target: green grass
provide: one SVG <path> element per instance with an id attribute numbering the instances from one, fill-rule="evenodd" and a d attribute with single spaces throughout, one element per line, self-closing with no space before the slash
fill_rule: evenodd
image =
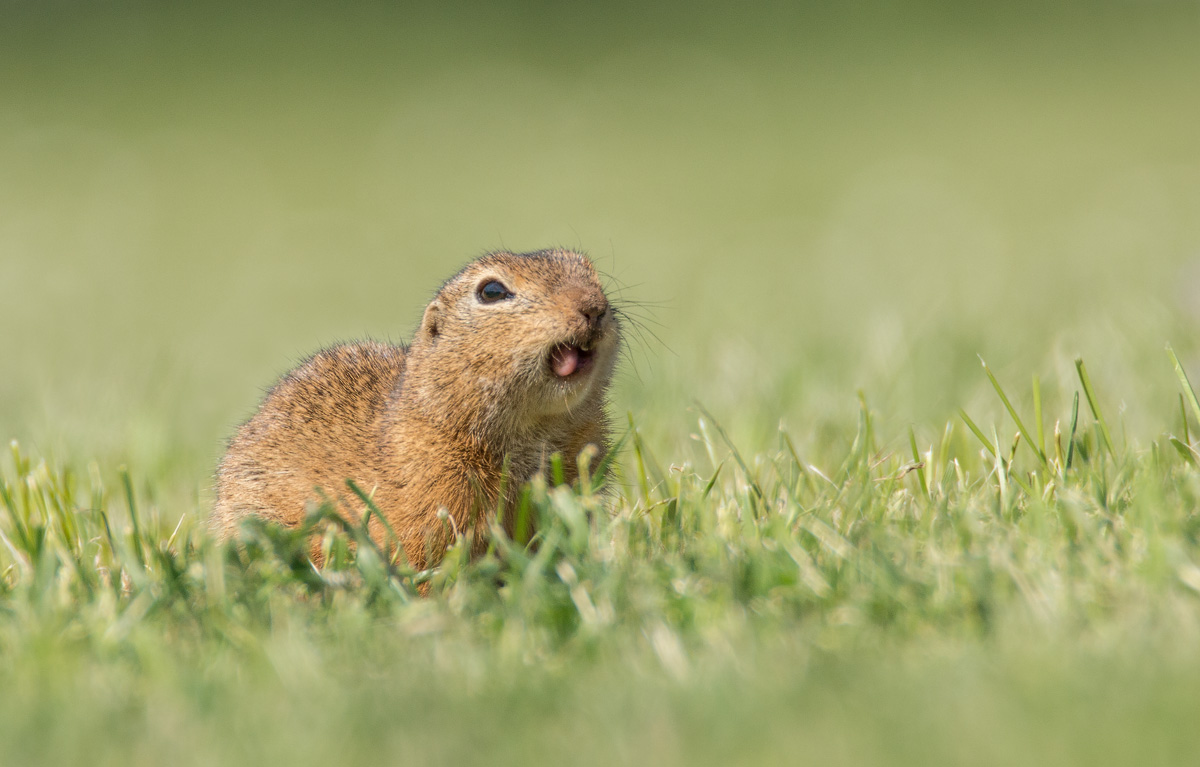
<path id="1" fill-rule="evenodd" d="M 1011 3 L 974 8 L 944 2 L 712 7 L 449 3 L 415 9 L 380 4 L 176 7 L 121 0 L 101 6 L 17 3 L 0 8 L 0 439 L 18 442 L 0 466 L 0 763 L 209 764 L 404 762 L 750 764 L 1178 764 L 1195 754 L 1200 695 L 1200 406 L 1190 384 L 1200 372 L 1200 173 L 1197 19 L 1194 3 Z M 493 555 L 415 574 L 354 542 L 360 534 L 314 518 L 332 554 L 321 573 L 305 564 L 298 532 L 250 528 L 244 549 L 221 550 L 203 535 L 215 463 L 227 438 L 273 379 L 317 346 L 352 337 L 405 338 L 438 282 L 483 248 L 557 245 L 588 249 L 644 328 L 634 329 L 612 395 L 612 419 L 625 438 L 604 493 L 534 487 L 537 547 L 496 539 Z"/>
<path id="2" fill-rule="evenodd" d="M 199 516 L 154 505 L 124 472 L 110 478 L 94 465 L 86 479 L 21 453 L 16 443 L 3 479 L 0 615 L 0 733 L 17 762 L 79 759 L 105 744 L 99 763 L 368 760 L 382 756 L 518 763 L 531 758 L 595 763 L 652 758 L 673 764 L 772 763 L 797 749 L 815 761 L 850 764 L 942 761 L 1080 763 L 1138 758 L 1173 763 L 1191 753 L 1200 619 L 1200 478 L 1191 446 L 1174 436 L 1109 455 L 1101 423 L 1082 413 L 1074 441 L 1057 431 L 1046 454 L 1019 450 L 1019 439 L 991 439 L 950 421 L 938 442 L 882 451 L 865 401 L 850 449 L 821 466 L 799 459 L 790 434 L 780 431 L 777 447 L 746 459 L 707 413 L 697 424 L 707 459 L 664 467 L 632 428 L 632 461 L 620 462 L 606 493 L 534 483 L 530 508 L 540 522 L 533 546 L 520 546 L 495 531 L 491 554 L 470 562 L 460 546 L 433 572 L 415 573 L 381 556 L 362 533 L 318 512 L 304 531 L 249 525 L 241 547 L 221 548 L 206 537 Z M 320 572 L 307 563 L 305 536 L 323 533 L 329 557 Z M 429 598 L 416 597 L 416 583 L 431 583 Z"/>

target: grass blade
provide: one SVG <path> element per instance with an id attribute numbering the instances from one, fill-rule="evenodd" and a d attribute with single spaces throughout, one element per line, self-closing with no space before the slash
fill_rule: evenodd
<path id="1" fill-rule="evenodd" d="M 609 447 L 595 467 L 592 475 L 593 489 L 597 491 L 608 486 L 610 474 L 613 468 L 616 457 L 624 447 L 633 430 L 625 433 Z"/>
<path id="2" fill-rule="evenodd" d="M 146 562 L 143 549 L 142 538 L 134 491 L 132 485 L 130 473 L 126 467 L 122 466 L 119 470 L 121 480 L 124 488 L 132 526 L 134 553 L 141 565 L 145 568 Z"/>
<path id="3" fill-rule="evenodd" d="M 388 548 L 394 547 L 394 555 L 389 559 L 384 556 L 384 561 L 394 565 L 398 563 L 401 567 L 409 567 L 406 553 L 401 545 L 393 527 L 388 520 L 380 511 L 371 496 L 360 488 L 353 480 L 348 478 L 344 481 L 349 490 L 363 502 L 367 509 L 367 513 L 363 516 L 362 527 L 363 534 L 369 538 L 369 522 L 372 516 L 379 520 L 387 535 L 386 543 Z"/>
<path id="4" fill-rule="evenodd" d="M 1111 457 L 1116 458 L 1115 451 L 1108 426 L 1097 404 L 1094 392 L 1082 358 L 1077 358 L 1075 362 L 1076 368 L 1091 410 L 1100 427 L 1105 446 Z"/>
<path id="5" fill-rule="evenodd" d="M 803 476 L 807 474 L 806 470 L 803 463 L 800 458 L 789 433 L 785 430 L 781 423 L 780 428 L 780 434 L 794 465 L 799 472 L 799 476 Z"/>
<path id="6" fill-rule="evenodd" d="M 748 483 L 759 501 L 763 501 L 765 497 L 761 489 L 738 450 L 723 428 L 701 404 L 697 403 L 697 407 L 704 416 L 709 420 L 729 449 L 736 462 L 741 469 Z"/>
<path id="7" fill-rule="evenodd" d="M 1197 467 L 1197 462 L 1194 450 L 1177 438 L 1172 436 L 1169 441 L 1183 459 L 1193 467 Z"/>
<path id="8" fill-rule="evenodd" d="M 954 433 L 954 421 L 948 420 L 944 429 L 942 438 L 938 453 L 937 466 L 939 473 L 939 477 L 944 477 L 949 463 L 950 448 Z"/>
<path id="9" fill-rule="evenodd" d="M 628 415 L 630 433 L 633 438 L 633 444 L 637 470 L 637 477 L 643 503 L 648 508 L 650 504 L 650 488 L 642 442 L 637 432 L 631 411 Z"/>
<path id="10" fill-rule="evenodd" d="M 1047 466 L 1047 460 L 1043 450 L 1039 446 L 1040 442 L 1035 442 L 1026 428 L 997 379 L 981 356 L 980 359 L 981 364 L 990 381 L 1026 443 L 1035 454 L 1043 465 Z M 1040 431 L 1040 414 L 1039 416 L 1039 433 Z M 1040 412 L 1040 402 L 1037 408 Z"/>
<path id="11" fill-rule="evenodd" d="M 712 476 L 707 483 L 700 498 L 707 499 L 714 487 L 720 474 L 721 470 L 724 465 L 724 460 L 717 467 Z"/>
<path id="12" fill-rule="evenodd" d="M 857 393 L 860 406 L 864 438 L 862 458 L 865 465 L 869 466 L 871 456 L 876 452 L 873 425 L 869 408 L 866 401 L 864 392 L 860 389 Z"/>
<path id="13" fill-rule="evenodd" d="M 1166 350 L 1173 364 L 1175 372 L 1179 380 L 1183 390 L 1183 394 L 1187 399 L 1197 420 L 1200 421 L 1200 403 L 1184 369 L 1172 347 L 1168 345 Z M 1186 417 L 1185 420 L 1185 435 L 1186 433 Z"/>
<path id="14" fill-rule="evenodd" d="M 964 410 L 960 408 L 959 415 L 968 427 L 984 446 L 990 454 L 994 457 L 998 454 L 997 449 L 978 427 Z"/>
<path id="15" fill-rule="evenodd" d="M 1184 399 L 1184 394 L 1179 394 L 1179 402 L 1183 440 L 1185 444 L 1190 444 L 1189 426 Z"/>
<path id="16" fill-rule="evenodd" d="M 909 439 L 917 474 L 923 495 L 928 497 L 929 493 L 924 470 L 924 466 L 920 456 L 915 437 L 914 430 L 910 424 L 909 431 Z"/>
<path id="17" fill-rule="evenodd" d="M 1078 423 L 1079 399 L 1079 393 L 1075 392 L 1073 401 L 1071 421 L 1070 425 L 1067 456 L 1064 471 L 1069 470 L 1072 465 L 1077 427 Z"/>

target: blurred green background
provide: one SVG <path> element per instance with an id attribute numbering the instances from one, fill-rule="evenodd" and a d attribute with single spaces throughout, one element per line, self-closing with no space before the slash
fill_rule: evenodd
<path id="1" fill-rule="evenodd" d="M 222 443 L 276 376 L 320 345 L 365 335 L 402 341 L 440 280 L 482 250 L 562 245 L 586 250 L 644 309 L 659 340 L 631 337 L 633 355 L 614 391 L 614 412 L 632 411 L 668 460 L 682 454 L 698 399 L 757 450 L 784 418 L 805 446 L 823 445 L 822 429 L 851 430 L 860 388 L 896 434 L 913 421 L 933 435 L 960 405 L 996 412 L 976 352 L 1018 390 L 1034 372 L 1050 383 L 1049 408 L 1062 405 L 1053 383 L 1073 377 L 1069 359 L 1081 353 L 1120 418 L 1152 433 L 1177 411 L 1163 342 L 1190 352 L 1200 301 L 1200 8 L 1195 2 L 755 4 L 225 4 L 6 2 L 0 8 L 0 433 L 57 456 L 118 461 L 202 496 Z"/>

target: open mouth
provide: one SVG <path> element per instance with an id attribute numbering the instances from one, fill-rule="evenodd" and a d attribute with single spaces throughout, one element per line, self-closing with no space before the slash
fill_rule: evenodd
<path id="1" fill-rule="evenodd" d="M 559 344 L 552 349 L 549 358 L 549 366 L 554 375 L 561 379 L 566 380 L 582 376 L 592 367 L 594 356 L 594 349 L 590 348 L 585 349 L 577 345 L 571 344 Z"/>

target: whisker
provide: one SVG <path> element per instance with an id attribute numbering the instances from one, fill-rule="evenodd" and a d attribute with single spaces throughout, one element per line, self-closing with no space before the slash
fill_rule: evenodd
<path id="1" fill-rule="evenodd" d="M 628 298 L 623 296 L 618 293 L 615 298 L 610 298 L 610 302 L 620 305 L 627 308 L 634 308 L 652 310 L 659 310 L 671 307 L 672 302 L 668 300 L 653 300 Z"/>
<path id="2" fill-rule="evenodd" d="M 641 313 L 631 312 L 624 310 L 620 310 L 623 316 L 633 319 L 635 319 L 645 324 L 652 324 L 659 327 L 665 327 L 665 324 L 654 318 Z"/>
<path id="3" fill-rule="evenodd" d="M 643 345 L 650 346 L 648 337 L 651 338 L 660 346 L 675 355 L 675 353 L 662 339 L 654 330 L 648 327 L 642 318 L 628 314 L 621 310 L 617 309 L 615 311 L 618 317 L 627 322 L 632 331 L 636 335 Z"/>

